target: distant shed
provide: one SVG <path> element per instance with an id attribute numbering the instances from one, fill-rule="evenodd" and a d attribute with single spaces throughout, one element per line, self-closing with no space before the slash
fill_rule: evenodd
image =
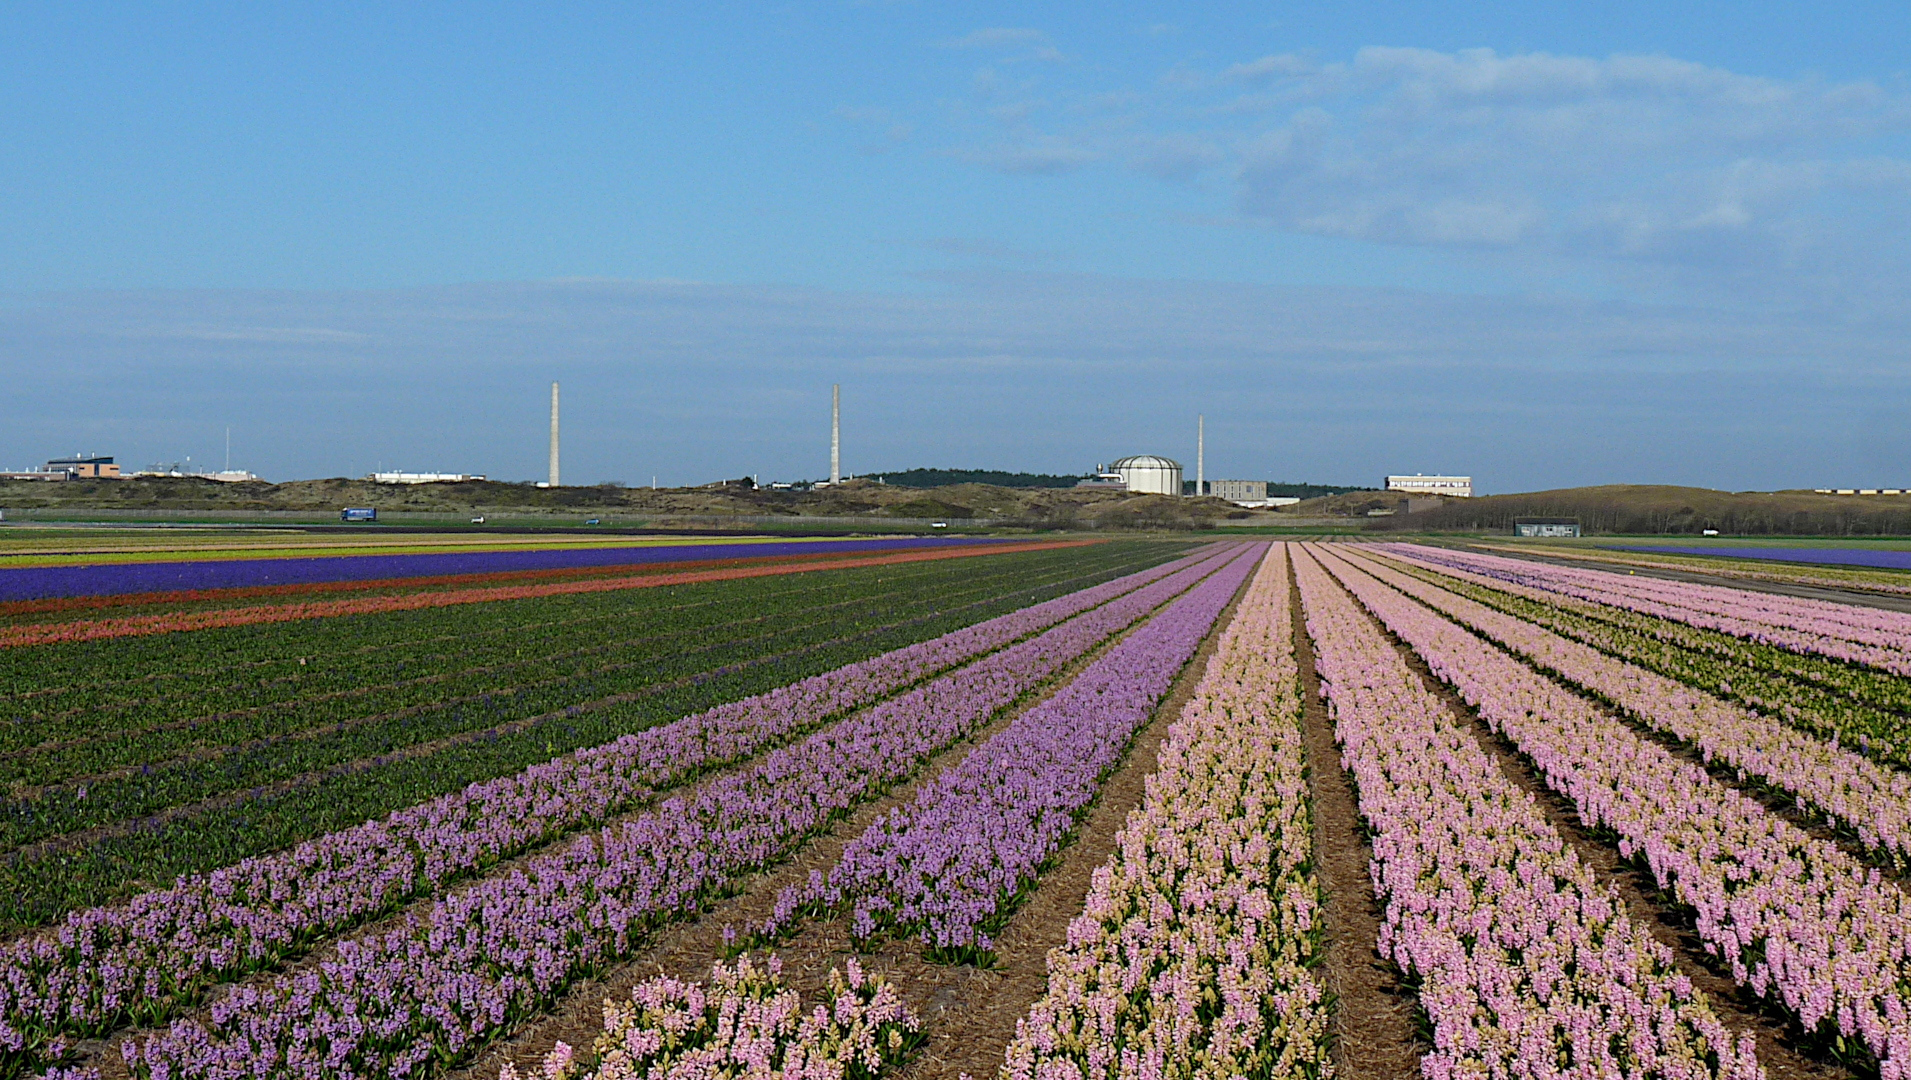
<path id="1" fill-rule="evenodd" d="M 1514 521 L 1514 535 L 1521 537 L 1565 537 L 1576 538 L 1582 535 L 1580 524 L 1577 518 L 1516 517 Z"/>

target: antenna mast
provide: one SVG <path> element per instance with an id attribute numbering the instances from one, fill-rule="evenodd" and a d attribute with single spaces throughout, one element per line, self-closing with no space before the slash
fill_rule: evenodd
<path id="1" fill-rule="evenodd" d="M 560 479 L 559 456 L 559 383 L 554 381 L 551 386 L 551 402 L 548 486 L 554 488 L 559 486 Z"/>
<path id="2" fill-rule="evenodd" d="M 1206 494 L 1204 469 L 1205 437 L 1204 415 L 1198 414 L 1197 441 L 1197 471 L 1195 496 L 1199 497 Z"/>
<path id="3" fill-rule="evenodd" d="M 832 418 L 830 482 L 832 486 L 841 483 L 840 462 L 840 384 L 832 384 Z"/>

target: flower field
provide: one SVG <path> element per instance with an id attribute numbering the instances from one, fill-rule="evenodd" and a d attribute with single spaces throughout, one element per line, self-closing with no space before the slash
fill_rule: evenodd
<path id="1" fill-rule="evenodd" d="M 935 1080 L 1314 1080 L 1358 1076 L 1347 1047 L 1386 1039 L 1427 1078 L 1906 1079 L 1911 1051 L 1911 617 L 1877 607 L 1413 544 L 1120 541 L 1058 547 L 995 545 L 982 554 L 657 585 L 543 592 L 0 648 L 1 817 L 0 1076 L 187 1078 L 784 1078 Z M 527 588 L 477 579 L 362 599 Z M 1397 1026 L 1352 1025 L 1393 1009 Z"/>

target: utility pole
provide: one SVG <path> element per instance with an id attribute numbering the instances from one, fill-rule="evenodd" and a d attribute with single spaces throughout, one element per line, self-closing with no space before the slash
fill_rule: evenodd
<path id="1" fill-rule="evenodd" d="M 551 401 L 548 486 L 552 488 L 558 487 L 560 483 L 559 448 L 560 429 L 559 422 L 559 382 L 553 381 L 551 388 Z"/>
<path id="2" fill-rule="evenodd" d="M 833 487 L 841 482 L 840 459 L 840 384 L 833 384 L 832 393 L 832 420 L 831 443 L 830 482 Z"/>
<path id="3" fill-rule="evenodd" d="M 1196 496 L 1206 495 L 1204 468 L 1205 438 L 1204 415 L 1198 414 Z"/>

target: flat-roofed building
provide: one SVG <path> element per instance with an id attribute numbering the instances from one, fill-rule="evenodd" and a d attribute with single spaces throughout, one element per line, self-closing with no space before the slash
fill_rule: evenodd
<path id="1" fill-rule="evenodd" d="M 1456 497 L 1472 497 L 1472 477 L 1466 476 L 1413 474 L 1415 475 L 1390 475 L 1385 478 L 1385 490 L 1398 491 L 1422 495 L 1440 495 Z"/>
<path id="2" fill-rule="evenodd" d="M 1263 480 L 1229 480 L 1222 479 L 1209 482 L 1209 495 L 1237 503 L 1262 504 L 1267 500 L 1267 482 Z"/>
<path id="3" fill-rule="evenodd" d="M 366 477 L 372 482 L 384 484 L 408 484 L 451 483 L 481 481 L 486 479 L 485 474 L 437 473 L 379 472 Z"/>
<path id="4" fill-rule="evenodd" d="M 120 469 L 113 456 L 77 456 L 50 460 L 46 463 L 46 472 L 63 472 L 74 479 L 120 478 Z"/>

